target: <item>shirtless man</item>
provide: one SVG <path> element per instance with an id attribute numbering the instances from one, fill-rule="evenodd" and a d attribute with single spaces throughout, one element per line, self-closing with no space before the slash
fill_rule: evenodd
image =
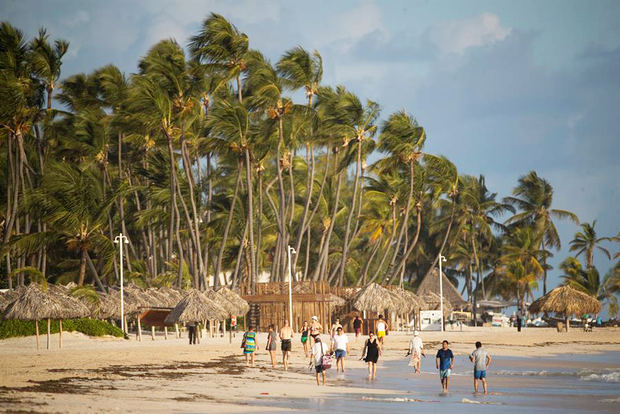
<path id="1" fill-rule="evenodd" d="M 293 331 L 289 324 L 288 320 L 285 320 L 283 326 L 280 331 L 281 347 L 283 355 L 283 360 L 284 370 L 287 371 L 288 369 L 289 358 L 291 350 L 292 345 Z"/>

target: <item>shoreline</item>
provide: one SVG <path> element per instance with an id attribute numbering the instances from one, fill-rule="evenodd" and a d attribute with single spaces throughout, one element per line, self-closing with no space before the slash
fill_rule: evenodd
<path id="1" fill-rule="evenodd" d="M 119 411 L 127 412 L 150 411 L 219 412 L 263 411 L 290 411 L 293 407 L 280 407 L 284 401 L 314 398 L 333 398 L 339 395 L 354 395 L 393 396 L 399 394 L 398 390 L 382 388 L 380 384 L 355 384 L 350 380 L 336 375 L 333 367 L 328 373 L 326 387 L 317 387 L 297 335 L 293 343 L 290 371 L 284 373 L 280 363 L 276 369 L 271 368 L 268 353 L 264 350 L 266 333 L 260 333 L 256 368 L 247 368 L 240 349 L 241 333 L 237 334 L 230 345 L 228 337 L 203 338 L 200 345 L 188 345 L 186 335 L 182 339 L 157 337 L 155 341 L 143 337 L 143 342 L 113 338 L 92 338 L 76 333 L 63 333 L 63 350 L 57 350 L 58 336 L 52 335 L 51 350 L 36 351 L 34 337 L 12 338 L 0 341 L 0 400 L 4 408 L 0 410 L 48 412 Z M 579 331 L 560 334 L 549 328 L 530 328 L 520 333 L 508 328 L 472 328 L 461 331 L 421 332 L 429 362 L 443 338 L 447 338 L 461 366 L 465 366 L 462 358 L 472 352 L 474 340 L 481 340 L 492 356 L 536 358 L 555 355 L 600 353 L 620 351 L 620 328 L 602 328 L 590 333 Z M 382 357 L 383 361 L 401 361 L 406 364 L 405 355 L 411 335 L 392 333 L 386 337 L 386 348 Z M 348 369 L 365 369 L 365 364 L 359 360 L 363 344 L 361 337 L 356 343 L 353 334 L 349 334 L 351 349 L 346 361 Z M 620 367 L 620 360 L 589 364 Z"/>

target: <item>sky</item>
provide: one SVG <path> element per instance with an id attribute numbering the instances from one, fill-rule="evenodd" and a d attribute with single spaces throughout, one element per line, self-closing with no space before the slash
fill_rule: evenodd
<path id="1" fill-rule="evenodd" d="M 414 115 L 427 132 L 425 151 L 448 156 L 463 174 L 485 175 L 488 187 L 500 197 L 509 196 L 518 179 L 533 169 L 554 187 L 553 207 L 575 212 L 583 223 L 595 221 L 600 236 L 611 236 L 620 233 L 620 122 L 620 1 L 527 1 L 396 1 L 266 1 L 150 0 L 64 1 L 0 0 L 0 21 L 7 20 L 32 37 L 44 25 L 52 37 L 71 41 L 63 66 L 63 76 L 90 71 L 112 62 L 127 73 L 135 72 L 138 59 L 157 41 L 173 37 L 184 46 L 211 12 L 222 14 L 250 37 L 250 47 L 260 50 L 274 62 L 287 50 L 298 45 L 321 53 L 324 64 L 323 84 L 342 84 L 363 98 L 379 102 L 384 120 L 393 112 L 403 109 Z M 563 248 L 551 259 L 550 287 L 560 283 L 558 264 L 569 255 L 568 246 L 578 227 L 570 222 L 558 223 Z M 599 253 L 594 261 L 603 276 L 613 264 Z M 606 246 L 614 252 L 620 250 L 620 244 Z"/>

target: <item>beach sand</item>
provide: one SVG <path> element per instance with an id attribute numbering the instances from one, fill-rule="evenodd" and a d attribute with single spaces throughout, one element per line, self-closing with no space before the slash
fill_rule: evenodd
<path id="1" fill-rule="evenodd" d="M 76 333 L 63 333 L 63 350 L 58 350 L 58 336 L 52 335 L 52 350 L 36 350 L 34 337 L 14 338 L 0 341 L 0 411 L 23 412 L 224 412 L 292 411 L 298 409 L 307 409 L 307 405 L 296 406 L 295 402 L 301 399 L 315 398 L 320 401 L 346 394 L 361 399 L 388 399 L 398 394 L 398 390 L 376 384 L 369 386 L 329 370 L 327 387 L 317 387 L 297 335 L 293 343 L 292 368 L 285 373 L 280 364 L 275 370 L 271 368 L 268 354 L 264 349 L 267 334 L 259 334 L 260 351 L 256 354 L 256 368 L 247 367 L 240 348 L 241 334 L 237 334 L 231 345 L 227 337 L 204 337 L 199 345 L 188 345 L 186 336 L 178 340 L 171 335 L 167 341 L 159 334 L 153 342 L 146 334 L 142 342 L 112 338 L 92 338 Z M 456 355 L 467 355 L 472 351 L 474 342 L 480 340 L 493 356 L 533 357 L 569 354 L 588 354 L 620 351 L 620 328 L 605 328 L 586 333 L 576 329 L 568 333 L 559 333 L 549 328 L 529 328 L 520 333 L 508 328 L 466 328 L 462 331 L 422 332 L 422 336 L 431 359 L 442 339 L 448 339 Z M 391 333 L 387 338 L 383 358 L 385 362 L 403 360 L 411 335 Z M 347 361 L 347 368 L 359 371 L 366 367 L 360 359 L 363 342 L 362 337 L 356 343 L 351 333 L 351 351 Z M 593 367 L 620 366 L 620 361 L 588 362 Z M 546 363 L 553 367 L 553 358 Z"/>

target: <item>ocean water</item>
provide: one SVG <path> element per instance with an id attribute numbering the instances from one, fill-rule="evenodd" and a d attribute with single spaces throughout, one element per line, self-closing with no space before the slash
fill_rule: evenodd
<path id="1" fill-rule="evenodd" d="M 406 359 L 380 362 L 377 369 L 377 380 L 368 380 L 366 370 L 352 369 L 344 375 L 329 371 L 328 382 L 344 385 L 361 386 L 368 390 L 367 395 L 335 394 L 326 398 L 285 399 L 277 401 L 269 400 L 269 405 L 295 409 L 325 412 L 358 413 L 372 412 L 407 413 L 415 410 L 420 412 L 503 413 L 565 413 L 620 412 L 620 352 L 586 355 L 567 355 L 548 357 L 519 358 L 495 356 L 487 373 L 490 395 L 474 394 L 472 365 L 466 356 L 456 356 L 454 372 L 450 379 L 450 391 L 446 394 L 441 393 L 441 386 L 431 352 L 422 362 L 422 375 L 414 377 Z M 377 389 L 387 389 L 396 391 L 395 395 L 378 394 Z M 311 377 L 309 373 L 309 386 L 314 386 Z"/>

